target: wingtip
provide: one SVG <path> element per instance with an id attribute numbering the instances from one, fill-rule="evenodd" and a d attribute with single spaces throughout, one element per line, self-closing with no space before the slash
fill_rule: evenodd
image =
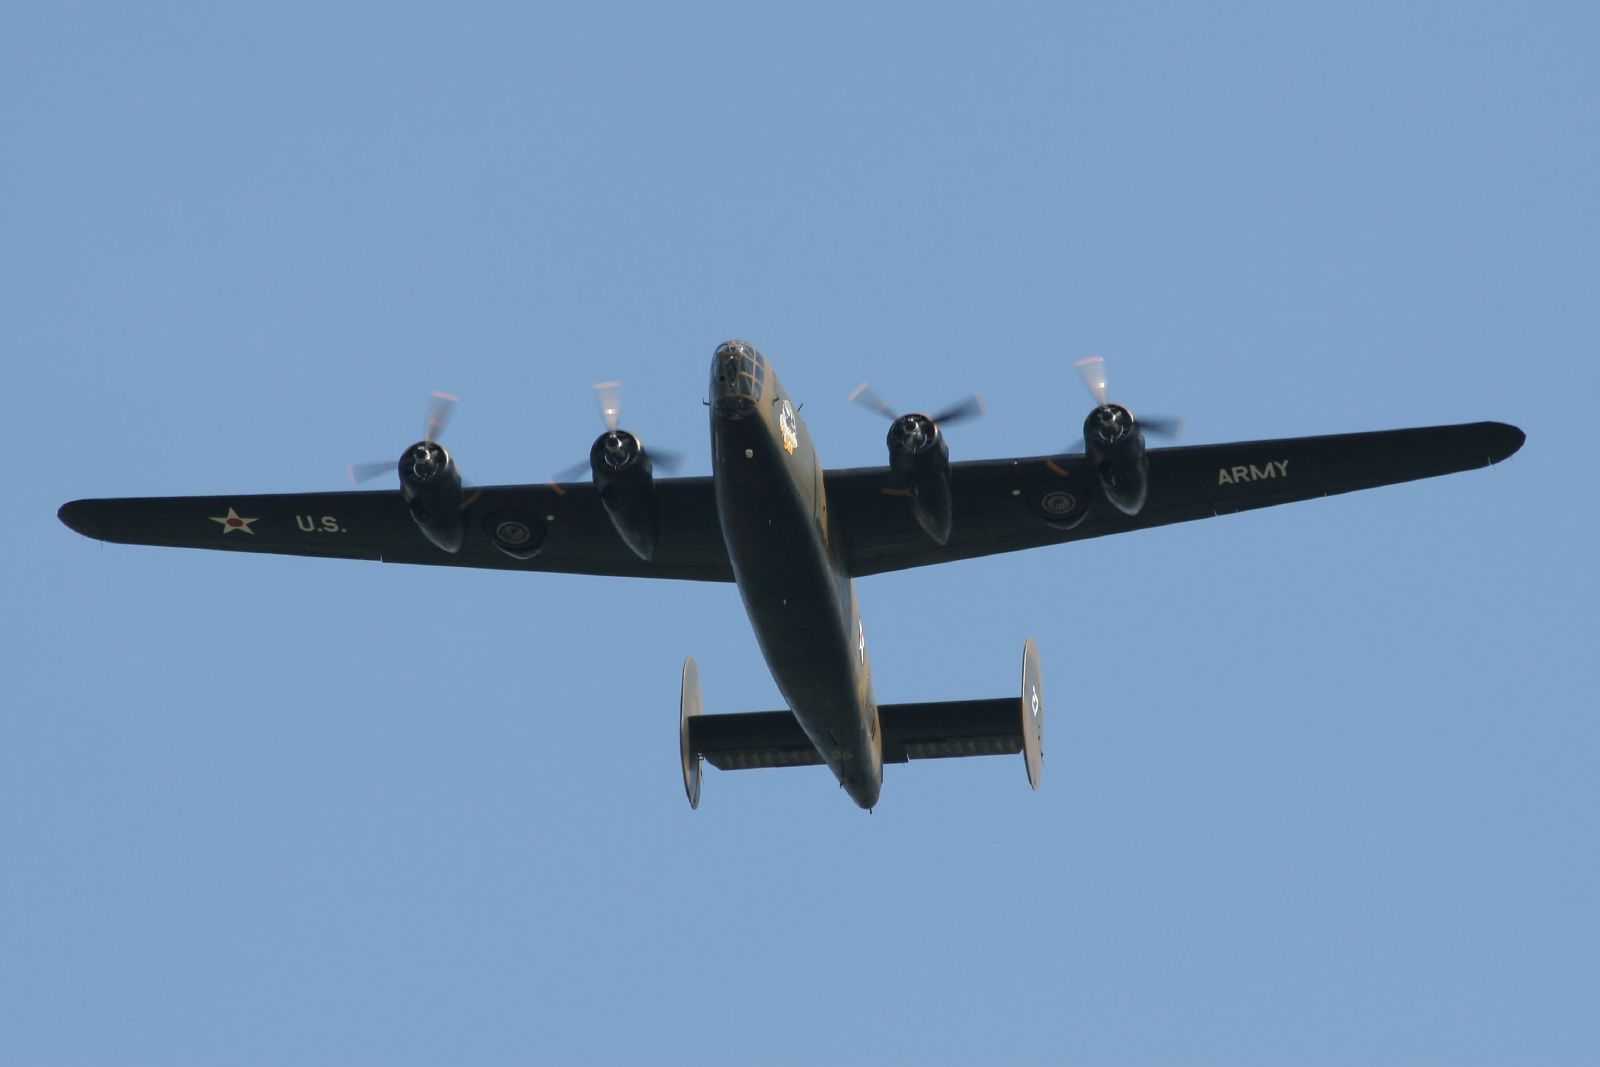
<path id="1" fill-rule="evenodd" d="M 1521 449 L 1526 440 L 1526 433 L 1520 428 L 1511 424 L 1492 422 L 1485 425 L 1491 430 L 1490 450 L 1489 457 L 1491 463 L 1498 463 L 1510 457 Z"/>
<path id="2" fill-rule="evenodd" d="M 74 500 L 63 505 L 58 509 L 57 518 L 69 528 L 83 536 L 98 540 L 103 540 L 97 527 L 92 518 L 92 501 L 84 500 Z"/>

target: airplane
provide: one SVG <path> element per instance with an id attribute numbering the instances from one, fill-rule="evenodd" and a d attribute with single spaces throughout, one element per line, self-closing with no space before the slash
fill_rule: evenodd
<path id="1" fill-rule="evenodd" d="M 76 500 L 59 508 L 60 521 L 86 537 L 112 542 L 423 564 L 735 583 L 786 710 L 705 715 L 696 663 L 688 657 L 681 675 L 679 733 L 684 788 L 691 807 L 699 807 L 703 761 L 724 770 L 825 764 L 857 806 L 870 810 L 879 802 L 885 764 L 917 759 L 1022 753 L 1029 784 L 1037 790 L 1043 769 L 1043 687 L 1036 643 L 1025 640 L 1019 697 L 892 704 L 877 703 L 855 579 L 886 572 L 1070 542 L 1463 471 L 1500 462 L 1521 448 L 1526 435 L 1513 425 L 1489 422 L 1220 444 L 1146 448 L 1145 431 L 1174 434 L 1172 421 L 1136 417 L 1108 397 L 1103 361 L 1095 357 L 1077 363 L 1096 402 L 1084 423 L 1081 452 L 952 463 L 941 427 L 982 410 L 976 396 L 936 415 L 897 413 L 864 385 L 852 398 L 890 418 L 887 466 L 829 470 L 821 467 L 809 431 L 769 360 L 748 342 L 728 340 L 713 351 L 709 387 L 712 475 L 655 478 L 656 461 L 639 437 L 621 428 L 615 382 L 597 386 L 606 428 L 590 448 L 588 481 L 465 488 L 455 460 L 437 439 L 455 398 L 436 393 L 424 438 L 402 453 L 397 490 Z"/>

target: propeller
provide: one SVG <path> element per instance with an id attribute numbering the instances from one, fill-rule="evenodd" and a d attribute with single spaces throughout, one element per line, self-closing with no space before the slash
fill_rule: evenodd
<path id="1" fill-rule="evenodd" d="M 459 401 L 455 395 L 439 391 L 432 391 L 425 426 L 424 441 L 431 444 L 437 442 Z M 347 472 L 350 483 L 356 485 L 370 480 L 395 469 L 395 461 L 375 461 L 348 465 Z"/>
<path id="2" fill-rule="evenodd" d="M 435 390 L 431 395 L 424 440 L 436 443 L 460 399 L 454 395 Z"/>
<path id="3" fill-rule="evenodd" d="M 621 409 L 621 381 L 598 382 L 593 386 L 596 401 L 603 421 L 609 431 L 615 432 L 618 428 Z"/>
<path id="4" fill-rule="evenodd" d="M 943 411 L 926 417 L 932 422 L 942 425 L 949 425 L 981 415 L 986 411 L 981 395 L 974 394 L 959 401 Z M 900 418 L 900 413 L 883 401 L 867 382 L 862 382 L 850 395 L 848 399 L 892 421 Z"/>
<path id="5" fill-rule="evenodd" d="M 1107 382 L 1103 356 L 1095 355 L 1079 360 L 1075 363 L 1087 387 L 1096 401 L 1097 406 L 1104 407 L 1108 402 Z"/>
<path id="6" fill-rule="evenodd" d="M 596 382 L 593 387 L 597 406 L 607 431 L 604 446 L 608 454 L 623 458 L 627 449 L 627 439 L 631 437 L 643 448 L 643 442 L 635 436 L 619 429 L 621 412 L 621 383 L 617 381 Z M 651 448 L 648 452 L 653 468 L 672 474 L 682 467 L 683 459 L 681 454 L 665 449 Z M 590 471 L 590 461 L 585 459 L 556 473 L 551 479 L 552 483 L 571 481 Z"/>
<path id="7" fill-rule="evenodd" d="M 1097 409 L 1112 407 L 1108 398 L 1108 389 L 1104 358 L 1099 354 L 1076 361 L 1075 365 L 1080 373 L 1086 386 L 1096 402 Z M 1184 424 L 1182 418 L 1174 416 L 1146 416 L 1137 418 L 1137 424 L 1147 433 L 1174 440 L 1180 438 Z"/>

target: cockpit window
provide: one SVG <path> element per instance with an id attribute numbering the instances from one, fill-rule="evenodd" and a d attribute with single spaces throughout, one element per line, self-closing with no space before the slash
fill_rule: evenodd
<path id="1" fill-rule="evenodd" d="M 713 401 L 725 398 L 745 398 L 753 402 L 760 400 L 764 389 L 765 361 L 753 347 L 744 342 L 734 341 L 719 346 L 714 356 L 714 370 L 711 392 Z"/>

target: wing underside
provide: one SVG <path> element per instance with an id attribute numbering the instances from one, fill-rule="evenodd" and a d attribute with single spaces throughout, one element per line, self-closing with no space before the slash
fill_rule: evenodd
<path id="1" fill-rule="evenodd" d="M 935 544 L 916 524 L 904 499 L 887 486 L 878 469 L 829 472 L 827 482 L 830 504 L 847 530 L 852 575 L 861 576 L 1132 531 L 1464 471 L 1499 462 L 1519 450 L 1525 438 L 1521 430 L 1503 423 L 1485 423 L 1158 449 L 1149 451 L 1149 500 L 1138 516 L 1127 516 L 1098 497 L 1098 477 L 1083 454 L 957 463 L 952 465 L 953 533 L 947 545 Z"/>
<path id="2" fill-rule="evenodd" d="M 469 491 L 464 505 L 466 534 L 459 553 L 447 553 L 430 543 L 413 522 L 399 491 L 76 500 L 60 509 L 61 521 L 86 536 L 111 542 L 433 565 L 715 581 L 733 580 L 709 478 L 681 478 L 659 483 L 659 535 L 652 560 L 642 560 L 620 539 L 591 484 L 500 486 Z M 538 550 L 529 558 L 519 558 L 531 548 Z"/>
<path id="3" fill-rule="evenodd" d="M 1511 425 L 1487 423 L 1150 450 L 1148 502 L 1138 516 L 1128 517 L 1098 497 L 1096 475 L 1082 454 L 964 462 L 951 465 L 954 529 L 947 544 L 937 544 L 921 530 L 887 467 L 829 471 L 824 475 L 832 528 L 844 539 L 852 576 L 868 575 L 1114 534 L 1462 471 L 1504 460 L 1522 446 L 1523 433 Z M 59 509 L 61 521 L 85 536 L 111 542 L 404 563 L 710 581 L 733 581 L 710 477 L 663 479 L 656 484 L 660 531 L 652 560 L 640 560 L 618 536 L 592 484 L 494 486 L 471 491 L 463 507 L 466 535 L 459 553 L 437 549 L 416 528 L 398 491 L 75 500 Z"/>

